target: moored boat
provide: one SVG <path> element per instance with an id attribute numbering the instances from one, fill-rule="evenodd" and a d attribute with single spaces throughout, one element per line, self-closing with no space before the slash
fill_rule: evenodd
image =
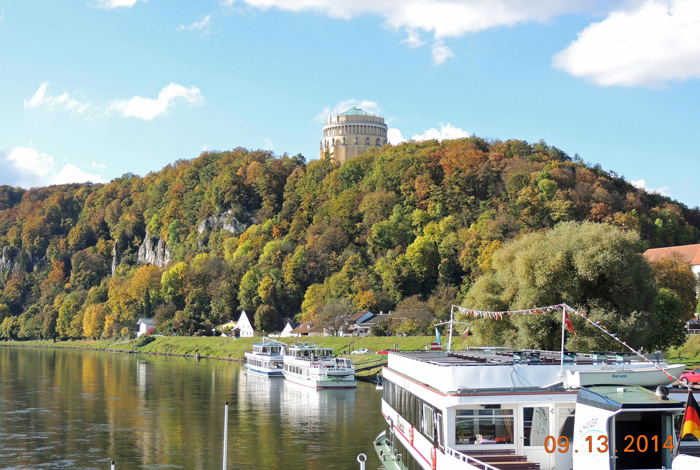
<path id="1" fill-rule="evenodd" d="M 261 342 L 252 344 L 252 351 L 246 351 L 245 356 L 245 368 L 251 373 L 271 377 L 283 377 L 283 370 L 284 356 L 287 344 L 264 337 Z"/>
<path id="2" fill-rule="evenodd" d="M 419 352 L 391 353 L 383 373 L 382 411 L 387 424 L 386 430 L 375 439 L 375 449 L 386 469 L 524 470 L 655 469 L 670 468 L 679 441 L 674 430 L 674 418 L 683 412 L 683 402 L 667 398 L 663 385 L 656 393 L 642 386 L 649 384 L 650 371 L 668 366 L 665 362 L 625 361 L 618 364 L 592 360 L 589 356 L 571 355 L 566 364 L 556 358 L 560 354 L 541 351 L 516 352 L 504 350 L 473 349 L 465 352 Z M 586 385 L 578 385 L 568 379 L 581 371 L 586 379 Z M 655 386 L 668 384 L 671 380 L 664 375 Z"/>
<path id="3" fill-rule="evenodd" d="M 318 389 L 337 388 L 355 388 L 357 384 L 354 374 L 355 370 L 351 360 L 347 358 L 333 357 L 333 349 L 322 347 L 308 343 L 290 345 L 284 357 L 284 377 L 291 382 Z"/>

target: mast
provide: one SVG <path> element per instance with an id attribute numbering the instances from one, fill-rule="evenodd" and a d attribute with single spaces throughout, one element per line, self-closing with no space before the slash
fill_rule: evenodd
<path id="1" fill-rule="evenodd" d="M 435 327 L 450 324 L 449 331 L 449 336 L 447 352 L 451 352 L 451 345 L 453 333 L 453 325 L 456 324 L 466 325 L 467 327 L 471 325 L 470 323 L 460 322 L 454 320 L 454 303 L 451 307 L 450 320 L 446 322 L 441 322 L 434 325 Z"/>

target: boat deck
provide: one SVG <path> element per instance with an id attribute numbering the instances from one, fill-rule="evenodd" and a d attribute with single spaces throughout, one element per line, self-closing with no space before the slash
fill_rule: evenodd
<path id="1" fill-rule="evenodd" d="M 536 365 L 545 364 L 552 365 L 561 364 L 561 353 L 553 351 L 521 350 L 513 350 L 505 349 L 473 349 L 461 351 L 401 351 L 393 353 L 431 364 L 442 366 L 469 366 L 525 364 Z M 630 355 L 622 355 L 615 353 L 581 354 L 576 353 L 565 353 L 564 364 L 627 364 L 642 363 L 642 360 Z M 650 355 L 649 359 L 653 361 L 663 361 L 663 356 Z"/>

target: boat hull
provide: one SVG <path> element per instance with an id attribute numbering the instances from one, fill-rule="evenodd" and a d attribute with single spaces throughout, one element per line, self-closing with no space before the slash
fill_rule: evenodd
<path id="1" fill-rule="evenodd" d="M 356 388 L 357 384 L 356 380 L 335 379 L 331 378 L 321 379 L 317 379 L 310 377 L 306 377 L 284 371 L 284 375 L 285 379 L 297 384 L 308 387 L 318 389 L 343 389 Z"/>
<path id="2" fill-rule="evenodd" d="M 283 372 L 279 369 L 274 370 L 270 369 L 260 368 L 246 364 L 245 367 L 249 373 L 261 376 L 270 377 L 282 377 L 284 376 Z"/>

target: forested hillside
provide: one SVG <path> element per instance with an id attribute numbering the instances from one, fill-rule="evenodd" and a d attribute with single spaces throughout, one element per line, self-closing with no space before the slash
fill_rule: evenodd
<path id="1" fill-rule="evenodd" d="M 476 137 L 454 141 L 410 143 L 384 147 L 352 160 L 341 167 L 329 160 L 306 162 L 304 158 L 240 149 L 224 152 L 205 152 L 196 159 L 179 161 L 145 177 L 127 174 L 104 185 L 66 185 L 26 190 L 4 186 L 0 188 L 0 288 L 0 336 L 7 338 L 126 336 L 135 330 L 137 318 L 155 316 L 160 332 L 190 334 L 236 318 L 241 309 L 257 312 L 256 321 L 264 330 L 273 314 L 311 319 L 330 299 L 349 299 L 356 309 L 377 311 L 418 305 L 438 317 L 445 315 L 450 303 L 460 303 L 478 277 L 491 270 L 492 256 L 506 241 L 568 221 L 604 222 L 638 234 L 648 247 L 699 242 L 700 213 L 662 196 L 638 190 L 621 177 L 588 164 L 542 142 L 533 145 L 517 140 L 488 142 Z M 402 325 L 403 331 L 414 332 L 427 327 L 418 320 Z"/>

